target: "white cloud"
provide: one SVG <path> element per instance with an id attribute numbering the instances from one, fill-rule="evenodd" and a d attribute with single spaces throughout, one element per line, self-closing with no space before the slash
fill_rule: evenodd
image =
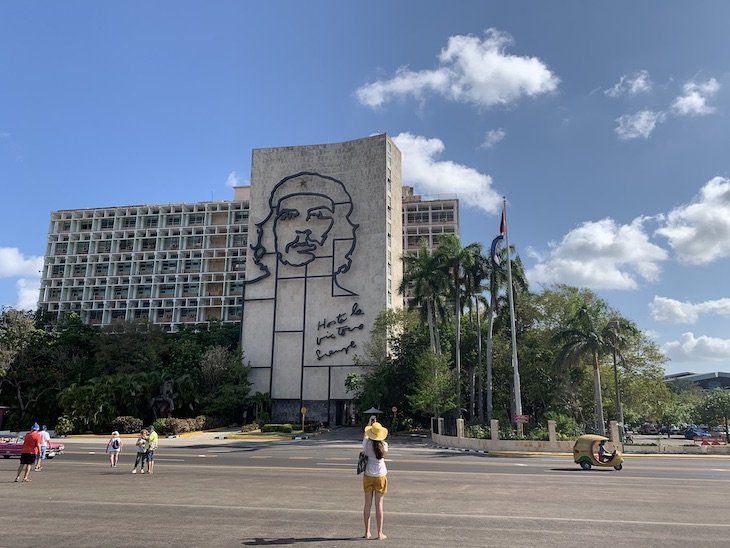
<path id="1" fill-rule="evenodd" d="M 472 35 L 458 35 L 450 37 L 446 46 L 439 55 L 439 66 L 434 69 L 415 71 L 404 68 L 399 69 L 393 78 L 364 85 L 355 92 L 361 104 L 375 108 L 381 106 L 395 97 L 413 96 L 420 99 L 427 91 L 454 101 L 474 104 L 483 107 L 511 104 L 524 96 L 531 97 L 554 91 L 560 80 L 539 58 L 506 54 L 505 49 L 513 40 L 507 34 L 490 27 L 486 32 L 483 41 Z"/>
<path id="2" fill-rule="evenodd" d="M 28 310 L 35 311 L 37 307 L 40 287 L 40 278 L 32 279 L 20 278 L 16 283 L 18 298 L 15 308 L 19 310 Z"/>
<path id="3" fill-rule="evenodd" d="M 703 187 L 694 202 L 674 209 L 667 214 L 664 226 L 656 230 L 656 233 L 667 238 L 670 245 L 681 260 L 693 264 L 706 264 L 718 259 L 730 257 L 730 179 L 715 177 Z"/>
<path id="4" fill-rule="evenodd" d="M 711 360 L 713 361 L 730 359 L 730 339 L 723 339 L 705 336 L 696 337 L 692 332 L 687 332 L 682 335 L 678 341 L 673 341 L 664 345 L 664 351 L 672 361 L 681 362 Z"/>
<path id="5" fill-rule="evenodd" d="M 715 111 L 715 108 L 707 105 L 707 100 L 716 94 L 720 88 L 720 84 L 713 77 L 710 80 L 700 83 L 690 81 L 683 85 L 683 95 L 677 97 L 672 105 L 672 111 L 676 114 L 682 116 L 701 116 L 710 114 Z"/>
<path id="6" fill-rule="evenodd" d="M 638 288 L 637 279 L 652 281 L 658 279 L 661 269 L 659 263 L 667 259 L 667 251 L 649 242 L 643 226 L 645 218 L 637 218 L 628 225 L 618 225 L 611 219 L 607 218 L 597 222 L 586 222 L 564 236 L 560 243 L 552 246 L 548 257 L 539 257 L 536 266 L 527 272 L 530 283 L 552 284 L 561 283 L 598 289 L 617 289 L 622 290 Z"/>
<path id="7" fill-rule="evenodd" d="M 38 257 L 34 256 L 26 257 L 22 255 L 18 248 L 4 247 L 0 247 L 0 278 L 6 278 L 24 276 L 37 276 L 43 265 L 43 257 Z"/>
<path id="8" fill-rule="evenodd" d="M 492 178 L 469 167 L 450 161 L 441 161 L 436 159 L 445 148 L 443 142 L 436 138 L 429 139 L 407 133 L 401 133 L 393 139 L 402 153 L 402 174 L 404 183 L 413 186 L 420 193 L 425 195 L 456 194 L 464 205 L 480 208 L 489 213 L 497 213 L 502 202 L 500 195 L 492 189 Z"/>
<path id="9" fill-rule="evenodd" d="M 655 296 L 653 301 L 650 305 L 650 310 L 652 319 L 659 322 L 679 324 L 693 324 L 697 322 L 701 314 L 730 316 L 730 298 L 726 298 L 699 303 L 683 302 L 668 298 Z"/>
<path id="10" fill-rule="evenodd" d="M 630 75 L 621 76 L 620 80 L 612 87 L 603 92 L 610 97 L 618 97 L 624 95 L 636 95 L 640 93 L 648 93 L 652 87 L 652 83 L 648 71 L 641 70 Z"/>
<path id="11" fill-rule="evenodd" d="M 616 119 L 617 125 L 615 131 L 620 140 L 632 140 L 640 137 L 645 139 L 649 137 L 659 123 L 663 122 L 667 116 L 661 111 L 642 110 L 633 114 L 625 114 Z"/>
<path id="12" fill-rule="evenodd" d="M 233 171 L 229 173 L 229 174 L 226 181 L 226 186 L 231 187 L 241 186 L 241 176 L 238 175 L 236 171 Z"/>
<path id="13" fill-rule="evenodd" d="M 498 143 L 504 139 L 506 135 L 506 131 L 501 128 L 490 130 L 485 134 L 485 139 L 479 148 L 491 149 Z"/>

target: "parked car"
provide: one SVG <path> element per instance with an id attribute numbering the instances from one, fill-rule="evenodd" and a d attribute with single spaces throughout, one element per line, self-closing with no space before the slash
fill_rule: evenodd
<path id="1" fill-rule="evenodd" d="M 650 435 L 654 435 L 659 434 L 659 429 L 656 424 L 648 423 L 643 423 L 639 430 L 639 434 Z"/>
<path id="2" fill-rule="evenodd" d="M 7 459 L 8 458 L 15 457 L 19 458 L 21 453 L 24 437 L 22 435 L 6 440 L 8 441 L 0 441 L 0 456 Z M 55 442 L 51 439 L 46 455 L 49 459 L 54 457 L 63 453 L 65 448 L 64 444 L 59 442 Z"/>
<path id="3" fill-rule="evenodd" d="M 682 431 L 681 430 L 677 425 L 671 425 L 669 429 L 670 436 L 671 435 L 677 435 L 681 434 Z"/>
<path id="4" fill-rule="evenodd" d="M 698 438 L 711 437 L 710 433 L 704 430 L 698 429 L 690 429 L 692 428 L 686 430 L 684 435 L 685 439 L 689 439 L 692 440 Z"/>

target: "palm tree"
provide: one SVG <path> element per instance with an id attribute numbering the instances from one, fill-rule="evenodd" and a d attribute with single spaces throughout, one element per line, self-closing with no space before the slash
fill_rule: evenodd
<path id="1" fill-rule="evenodd" d="M 398 288 L 400 294 L 409 293 L 412 301 L 416 304 L 426 304 L 425 313 L 429 331 L 430 346 L 434 352 L 440 354 L 441 352 L 438 336 L 438 328 L 435 324 L 436 304 L 439 296 L 446 291 L 448 284 L 448 279 L 443 270 L 439 265 L 439 258 L 429 250 L 426 240 L 421 240 L 417 254 L 403 256 L 404 272 L 403 278 Z"/>
<path id="2" fill-rule="evenodd" d="M 480 423 L 484 422 L 482 353 L 481 318 L 479 307 L 480 301 L 485 301 L 482 294 L 486 288 L 484 282 L 489 276 L 489 259 L 482 254 L 483 250 L 482 245 L 477 243 L 467 247 L 473 255 L 464 270 L 464 286 L 465 296 L 468 300 L 471 320 L 473 323 L 472 302 L 474 302 L 476 321 L 477 345 L 477 366 L 471 368 L 470 377 L 470 412 L 473 419 L 475 399 L 475 383 L 478 387 L 477 414 Z"/>
<path id="3" fill-rule="evenodd" d="M 441 237 L 439 241 L 439 246 L 435 254 L 445 272 L 449 273 L 451 280 L 451 289 L 454 302 L 455 328 L 455 355 L 458 413 L 461 414 L 461 317 L 462 310 L 461 301 L 464 270 L 471 262 L 475 253 L 474 248 L 481 244 L 471 244 L 465 247 L 461 246 L 458 236 L 449 234 Z"/>
<path id="4" fill-rule="evenodd" d="M 568 322 L 568 326 L 554 335 L 552 341 L 560 345 L 560 349 L 556 358 L 556 365 L 560 366 L 578 363 L 586 354 L 590 354 L 592 362 L 594 383 L 594 401 L 596 426 L 599 434 L 605 435 L 605 426 L 604 421 L 599 363 L 599 356 L 606 351 L 613 348 L 613 342 L 606 335 L 610 332 L 603 326 L 599 325 L 600 319 L 598 308 L 583 304 Z"/>

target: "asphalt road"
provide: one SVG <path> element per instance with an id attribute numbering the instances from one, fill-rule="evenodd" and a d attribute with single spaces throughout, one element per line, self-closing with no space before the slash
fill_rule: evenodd
<path id="1" fill-rule="evenodd" d="M 123 453 L 120 466 L 112 470 L 103 452 L 107 439 L 69 439 L 66 454 L 49 461 L 44 472 L 33 473 L 29 484 L 13 484 L 18 460 L 0 460 L 0 500 L 4 501 L 0 521 L 0 546 L 32 546 L 53 544 L 59 546 L 253 546 L 284 545 L 337 547 L 363 544 L 361 479 L 355 473 L 359 431 L 346 429 L 310 440 L 273 442 L 213 440 L 211 435 L 161 441 L 154 476 L 130 474 L 134 454 Z M 434 448 L 427 439 L 392 437 L 388 463 L 390 490 L 385 500 L 388 546 L 610 546 L 677 547 L 730 545 L 730 524 L 726 517 L 730 487 L 730 458 L 628 456 L 623 470 L 580 470 L 570 456 L 499 457 Z"/>

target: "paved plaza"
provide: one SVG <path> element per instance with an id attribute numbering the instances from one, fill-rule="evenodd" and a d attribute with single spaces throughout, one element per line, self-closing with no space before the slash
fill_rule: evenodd
<path id="1" fill-rule="evenodd" d="M 106 438 L 68 439 L 67 453 L 49 462 L 43 472 L 32 474 L 30 484 L 13 484 L 18 460 L 0 460 L 0 496 L 4 502 L 0 521 L 7 546 L 35 546 L 51 542 L 60 546 L 263 546 L 276 545 L 342 547 L 378 541 L 363 541 L 361 479 L 355 474 L 359 430 L 343 429 L 311 440 L 259 441 L 214 439 L 214 434 L 161 441 L 155 476 L 131 475 L 132 453 L 122 453 L 120 466 L 111 469 L 103 452 Z M 730 533 L 726 515 L 730 477 L 730 459 L 629 457 L 623 471 L 603 470 L 581 471 L 568 456 L 554 455 L 531 457 L 498 457 L 433 448 L 427 439 L 392 437 L 389 458 L 390 491 L 385 499 L 387 546 L 614 546 L 675 547 L 725 545 Z"/>

